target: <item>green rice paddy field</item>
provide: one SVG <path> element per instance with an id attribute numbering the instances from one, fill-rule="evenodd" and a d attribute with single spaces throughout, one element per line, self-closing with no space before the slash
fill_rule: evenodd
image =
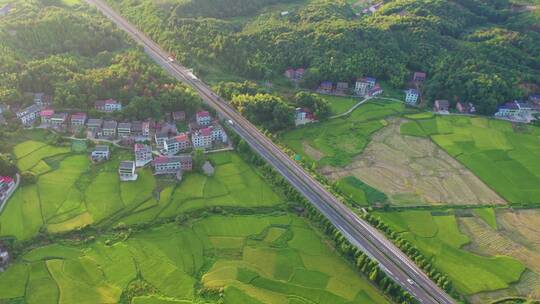
<path id="1" fill-rule="evenodd" d="M 459 230 L 456 220 L 456 215 L 451 211 L 446 212 L 436 211 L 403 211 L 401 212 L 376 212 L 378 216 L 394 230 L 410 241 L 425 255 L 433 261 L 434 265 L 449 277 L 459 292 L 465 295 L 470 295 L 481 292 L 508 288 L 510 284 L 519 281 L 521 274 L 525 271 L 525 267 L 518 261 L 512 258 L 504 256 L 485 256 L 475 254 L 462 248 L 469 242 L 469 238 Z M 494 214 L 490 215 L 488 211 L 481 211 L 482 218 L 490 224 L 494 223 Z"/>
<path id="2" fill-rule="evenodd" d="M 526 205 L 540 205 L 540 139 L 540 128 L 531 126 L 521 126 L 516 128 L 509 122 L 479 117 L 451 116 L 409 116 L 413 121 L 403 125 L 401 130 L 402 134 L 417 136 L 429 137 L 438 145 L 462 163 L 481 179 L 510 203 Z"/>
<path id="3" fill-rule="evenodd" d="M 397 115 L 407 111 L 402 103 L 389 102 L 375 99 L 361 106 L 346 117 L 328 120 L 320 123 L 305 126 L 282 134 L 281 139 L 284 143 L 305 158 L 318 162 L 319 165 L 331 165 L 337 167 L 341 167 L 345 166 L 351 162 L 353 158 L 361 153 L 369 141 L 370 135 L 387 125 L 385 117 Z M 315 153 L 305 149 L 308 144 L 315 152 Z"/>
<path id="4" fill-rule="evenodd" d="M 137 182 L 119 183 L 116 171 L 120 160 L 133 158 L 130 153 L 113 149 L 113 159 L 98 165 L 91 164 L 80 145 L 56 147 L 34 140 L 20 143 L 13 148 L 18 164 L 39 174 L 37 183 L 19 188 L 0 216 L 0 237 L 10 237 L 20 241 L 31 239 L 43 230 L 49 233 L 67 232 L 89 225 L 109 228 L 119 223 L 140 224 L 184 213 L 190 215 L 214 207 L 230 207 L 247 209 L 250 215 L 215 215 L 189 219 L 181 226 L 174 224 L 156 224 L 146 230 L 130 233 L 106 232 L 83 244 L 60 237 L 55 243 L 26 250 L 0 277 L 0 303 L 215 303 L 220 300 L 230 303 L 388 303 L 381 293 L 334 251 L 327 240 L 312 228 L 306 220 L 282 211 L 283 198 L 266 184 L 254 169 L 233 152 L 211 154 L 210 158 L 216 168 L 215 176 L 209 177 L 196 173 L 187 173 L 179 184 L 154 177 L 149 169 L 140 169 Z"/>
<path id="5" fill-rule="evenodd" d="M 153 287 L 138 292 L 131 303 L 161 303 L 162 298 L 171 301 L 183 300 L 187 303 L 203 303 L 195 291 L 198 283 L 205 290 L 224 290 L 223 297 L 227 303 L 388 303 L 375 288 L 351 269 L 347 263 L 333 252 L 305 220 L 290 215 L 268 216 L 249 215 L 245 216 L 213 216 L 179 227 L 173 224 L 164 225 L 131 235 L 127 240 L 115 241 L 103 236 L 84 246 L 64 244 L 55 244 L 33 249 L 26 254 L 6 272 L 0 275 L 0 299 L 20 299 L 27 303 L 117 303 L 128 286 L 142 281 Z"/>

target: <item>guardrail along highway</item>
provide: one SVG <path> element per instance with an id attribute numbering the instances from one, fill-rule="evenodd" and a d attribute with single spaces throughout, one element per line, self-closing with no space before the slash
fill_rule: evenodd
<path id="1" fill-rule="evenodd" d="M 416 298 L 420 303 L 439 303 L 448 304 L 456 302 L 433 282 L 428 277 L 422 270 L 379 231 L 357 216 L 354 212 L 344 205 L 299 165 L 288 157 L 285 153 L 248 121 L 231 107 L 228 103 L 213 92 L 210 87 L 197 78 L 189 69 L 170 59 L 168 53 L 162 49 L 153 41 L 128 22 L 101 0 L 85 0 L 90 4 L 94 5 L 107 17 L 144 47 L 146 53 L 155 61 L 177 79 L 192 87 L 208 105 L 214 108 L 222 118 L 233 121 L 231 127 L 258 153 L 281 174 L 348 238 L 351 243 L 379 262 L 382 269 L 393 279 Z"/>

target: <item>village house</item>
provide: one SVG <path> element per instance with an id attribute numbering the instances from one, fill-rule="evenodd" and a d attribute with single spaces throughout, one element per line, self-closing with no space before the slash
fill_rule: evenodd
<path id="1" fill-rule="evenodd" d="M 87 114 L 82 112 L 80 112 L 71 115 L 70 123 L 72 128 L 80 128 L 85 126 L 87 118 Z"/>
<path id="2" fill-rule="evenodd" d="M 101 100 L 95 101 L 95 109 L 100 112 L 108 112 L 108 113 L 122 110 L 122 104 L 119 102 L 113 99 L 108 99 L 106 100 Z"/>
<path id="3" fill-rule="evenodd" d="M 192 132 L 192 143 L 194 148 L 201 148 L 208 149 L 212 147 L 212 129 L 208 127 L 209 128 L 205 128 Z"/>
<path id="4" fill-rule="evenodd" d="M 422 72 L 414 72 L 413 75 L 413 81 L 416 82 L 424 82 L 426 79 L 426 73 Z"/>
<path id="5" fill-rule="evenodd" d="M 186 115 L 184 111 L 175 111 L 177 112 L 172 112 L 171 116 L 172 116 L 173 121 L 185 121 L 186 117 Z"/>
<path id="6" fill-rule="evenodd" d="M 406 93 L 405 101 L 406 103 L 412 105 L 416 105 L 418 101 L 419 96 L 419 92 L 417 90 L 413 89 L 409 89 L 405 91 L 405 95 Z"/>
<path id="7" fill-rule="evenodd" d="M 23 125 L 27 126 L 32 124 L 39 118 L 41 109 L 38 105 L 34 104 L 22 110 L 17 112 L 16 115 L 21 121 Z"/>
<path id="8" fill-rule="evenodd" d="M 333 83 L 328 81 L 325 81 L 320 83 L 318 90 L 320 93 L 324 93 L 329 94 L 333 92 Z"/>
<path id="9" fill-rule="evenodd" d="M 309 108 L 300 108 L 300 107 L 295 109 L 295 125 L 297 126 L 306 124 L 312 122 L 316 120 L 315 116 Z"/>
<path id="10" fill-rule="evenodd" d="M 120 179 L 120 181 L 133 181 L 137 180 L 138 176 L 136 173 L 135 169 L 136 169 L 134 161 L 121 161 L 119 167 L 118 171 Z"/>
<path id="11" fill-rule="evenodd" d="M 302 79 L 305 73 L 305 69 L 304 68 L 292 69 L 294 68 L 289 68 L 284 72 L 285 77 L 292 81 L 298 81 Z"/>
<path id="12" fill-rule="evenodd" d="M 433 111 L 442 114 L 448 114 L 449 112 L 450 105 L 448 100 L 435 100 L 434 105 Z"/>
<path id="13" fill-rule="evenodd" d="M 45 109 L 40 111 L 40 115 L 41 121 L 42 124 L 49 125 L 51 117 L 55 114 L 55 111 L 52 109 Z"/>
<path id="14" fill-rule="evenodd" d="M 205 161 L 205 162 L 202 167 L 202 169 L 203 173 L 207 176 L 213 176 L 215 172 L 215 170 L 211 163 L 209 161 Z"/>
<path id="15" fill-rule="evenodd" d="M 505 118 L 510 120 L 521 121 L 529 122 L 534 119 L 534 115 L 540 113 L 540 104 L 528 103 L 520 101 L 514 101 L 512 102 L 508 102 L 503 105 L 499 107 L 497 113 L 495 113 L 495 117 Z"/>
<path id="16" fill-rule="evenodd" d="M 15 185 L 15 183 L 12 177 L 6 176 L 0 176 L 0 206 L 2 206 L 2 205 L 8 197 L 10 192 L 12 191 Z"/>
<path id="17" fill-rule="evenodd" d="M 365 8 L 362 12 L 365 14 L 372 14 L 376 12 L 376 11 L 380 9 L 380 8 L 384 3 L 385 2 L 380 2 Z"/>
<path id="18" fill-rule="evenodd" d="M 364 96 L 368 94 L 370 89 L 374 88 L 376 84 L 376 79 L 372 77 L 361 77 L 363 78 L 358 78 L 355 84 L 355 92 L 357 95 Z"/>
<path id="19" fill-rule="evenodd" d="M 337 82 L 336 87 L 336 93 L 339 94 L 347 94 L 349 89 L 349 84 L 346 82 Z"/>
<path id="20" fill-rule="evenodd" d="M 196 120 L 198 125 L 205 126 L 210 125 L 210 124 L 212 121 L 212 119 L 208 111 L 200 111 L 196 113 Z"/>
<path id="21" fill-rule="evenodd" d="M 475 106 L 471 103 L 461 102 L 457 102 L 456 107 L 457 111 L 460 113 L 468 114 L 471 113 L 475 113 L 476 111 Z"/>
<path id="22" fill-rule="evenodd" d="M 190 148 L 191 148 L 191 142 L 190 142 L 188 134 L 184 133 L 181 133 L 176 136 L 168 139 L 164 142 L 163 146 L 163 150 L 164 154 L 171 155 L 173 155 L 179 153 L 180 151 L 184 151 Z"/>
<path id="23" fill-rule="evenodd" d="M 165 142 L 169 137 L 168 132 L 156 132 L 154 136 L 155 138 L 156 146 L 159 147 L 164 147 Z"/>
<path id="24" fill-rule="evenodd" d="M 131 135 L 134 136 L 142 136 L 143 130 L 143 123 L 140 121 L 135 121 L 131 122 Z"/>
<path id="25" fill-rule="evenodd" d="M 154 167 L 154 175 L 173 174 L 178 177 L 182 175 L 182 171 L 192 171 L 192 156 L 189 154 L 182 154 L 178 156 L 160 156 L 155 158 L 152 163 Z"/>
<path id="26" fill-rule="evenodd" d="M 87 123 L 87 129 L 90 131 L 94 132 L 102 127 L 103 123 L 103 121 L 102 119 L 98 119 L 90 118 Z"/>
<path id="27" fill-rule="evenodd" d="M 372 97 L 373 96 L 379 95 L 383 93 L 383 90 L 378 83 L 374 87 L 368 90 L 368 96 Z"/>
<path id="28" fill-rule="evenodd" d="M 52 115 L 50 119 L 50 123 L 49 124 L 53 127 L 60 128 L 66 125 L 68 118 L 69 115 L 66 113 L 57 113 L 53 115 Z"/>
<path id="29" fill-rule="evenodd" d="M 42 108 L 51 106 L 52 102 L 52 96 L 48 95 L 44 93 L 35 93 L 33 99 L 33 103 L 41 107 Z"/>
<path id="30" fill-rule="evenodd" d="M 148 145 L 138 143 L 134 145 L 135 163 L 136 167 L 142 167 L 152 161 L 152 148 Z"/>
<path id="31" fill-rule="evenodd" d="M 91 157 L 92 161 L 97 162 L 99 162 L 110 159 L 110 151 L 109 146 L 105 145 L 97 145 L 93 150 L 91 153 Z"/>
<path id="32" fill-rule="evenodd" d="M 215 124 L 211 126 L 212 132 L 212 138 L 213 142 L 216 142 L 227 143 L 228 139 L 227 135 L 224 130 L 223 127 L 218 124 Z"/>
<path id="33" fill-rule="evenodd" d="M 147 137 L 149 138 L 150 136 L 151 122 L 149 121 L 143 121 L 142 124 L 142 136 Z"/>
<path id="34" fill-rule="evenodd" d="M 116 121 L 112 120 L 108 121 L 104 121 L 103 123 L 102 132 L 102 136 L 111 138 L 115 138 L 116 136 L 117 128 L 118 124 Z"/>
<path id="35" fill-rule="evenodd" d="M 119 137 L 126 137 L 131 135 L 131 130 L 132 124 L 129 122 L 125 122 L 123 123 L 119 123 L 117 129 L 118 138 Z"/>

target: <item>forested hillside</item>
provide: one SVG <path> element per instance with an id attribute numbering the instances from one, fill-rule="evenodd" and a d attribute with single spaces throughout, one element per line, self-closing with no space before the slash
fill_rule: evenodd
<path id="1" fill-rule="evenodd" d="M 122 33 L 104 18 L 98 18 L 90 12 L 87 6 L 68 6 L 59 1 L 16 1 L 10 13 L 0 18 L 0 48 L 2 52 L 0 59 L 0 102 L 18 106 L 31 102 L 24 97 L 24 92 L 43 92 L 54 96 L 53 102 L 56 109 L 86 110 L 92 108 L 95 100 L 115 97 L 125 105 L 124 115 L 141 119 L 149 116 L 159 118 L 163 112 L 181 108 L 194 111 L 199 101 L 195 94 L 184 86 L 176 83 L 134 46 L 127 43 Z"/>
<path id="2" fill-rule="evenodd" d="M 241 5 L 239 0 L 222 0 L 213 6 L 204 1 L 183 1 L 178 4 L 172 1 L 155 5 L 149 0 L 108 0 L 113 5 L 167 48 L 176 53 L 184 63 L 197 67 L 215 65 L 241 76 L 258 79 L 271 79 L 280 74 L 288 67 L 308 67 L 305 86 L 312 87 L 322 80 L 339 81 L 350 81 L 364 74 L 387 80 L 393 87 L 400 88 L 406 85 L 412 71 L 425 71 L 429 75 L 424 91 L 425 99 L 431 101 L 437 98 L 446 98 L 454 102 L 461 100 L 476 103 L 480 112 L 488 114 L 493 112 L 498 104 L 513 98 L 518 98 L 536 89 L 540 81 L 540 28 L 528 19 L 525 11 L 508 0 L 487 1 L 481 0 L 388 0 L 376 14 L 358 17 L 346 1 L 312 0 L 298 6 L 299 2 L 290 0 L 275 10 L 261 8 L 276 4 L 275 0 L 249 1 L 250 5 Z M 280 9 L 290 9 L 289 13 L 282 17 Z"/>

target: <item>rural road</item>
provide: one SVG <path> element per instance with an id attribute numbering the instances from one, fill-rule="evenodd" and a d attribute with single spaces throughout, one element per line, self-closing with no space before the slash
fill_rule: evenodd
<path id="1" fill-rule="evenodd" d="M 227 102 L 217 95 L 204 83 L 194 76 L 190 70 L 168 59 L 169 55 L 156 44 L 104 3 L 100 0 L 85 0 L 90 4 L 94 5 L 120 28 L 127 32 L 133 39 L 144 47 L 146 53 L 161 66 L 177 79 L 191 86 L 202 98 L 205 102 L 216 110 L 222 118 L 233 121 L 232 127 L 244 140 L 279 172 L 346 236 L 351 243 L 362 250 L 380 263 L 382 269 L 401 286 L 408 291 L 421 303 L 437 303 L 448 304 L 456 302 L 433 282 L 403 253 L 379 231 L 360 218 L 299 166 L 253 125 L 231 107 Z"/>

